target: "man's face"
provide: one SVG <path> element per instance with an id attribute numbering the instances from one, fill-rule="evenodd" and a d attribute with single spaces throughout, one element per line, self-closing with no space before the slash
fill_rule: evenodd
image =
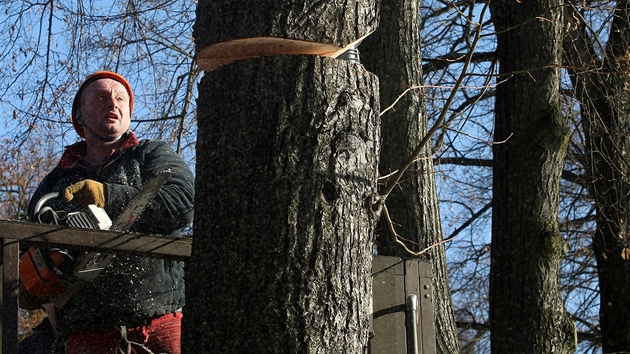
<path id="1" fill-rule="evenodd" d="M 130 111 L 129 107 L 130 99 L 129 95 L 124 86 L 119 82 L 115 80 L 107 78 L 103 78 L 90 83 L 83 91 L 81 95 L 79 112 L 82 116 L 89 128 L 102 137 L 114 140 L 123 135 L 130 128 Z M 86 128 L 86 137 L 91 134 Z"/>

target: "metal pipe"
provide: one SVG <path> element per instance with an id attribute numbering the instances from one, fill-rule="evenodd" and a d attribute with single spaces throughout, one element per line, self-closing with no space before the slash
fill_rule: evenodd
<path id="1" fill-rule="evenodd" d="M 418 298 L 416 294 L 412 294 L 407 297 L 406 302 L 406 327 L 407 349 L 407 354 L 419 354 L 418 347 L 419 349 L 418 340 L 417 316 L 418 302 Z"/>

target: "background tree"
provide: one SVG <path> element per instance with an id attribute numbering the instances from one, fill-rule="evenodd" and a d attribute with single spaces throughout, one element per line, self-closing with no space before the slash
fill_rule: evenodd
<path id="1" fill-rule="evenodd" d="M 562 61 L 562 2 L 552 0 L 531 2 L 494 1 L 490 3 L 492 18 L 497 33 L 500 82 L 497 88 L 495 110 L 495 139 L 506 142 L 494 145 L 493 186 L 493 212 L 490 283 L 490 316 L 492 352 L 501 353 L 572 353 L 576 350 L 575 326 L 565 310 L 559 283 L 560 262 L 564 253 L 564 241 L 558 227 L 559 190 L 564 158 L 570 135 L 567 119 L 562 115 L 560 96 L 560 65 Z"/>
<path id="2" fill-rule="evenodd" d="M 434 280 L 432 297 L 435 307 L 436 346 L 439 353 L 458 353 L 457 332 L 453 315 L 444 247 L 441 243 L 443 239 L 434 174 L 431 145 L 421 143 L 428 133 L 426 112 L 424 108 L 422 87 L 423 83 L 421 62 L 419 4 L 418 0 L 381 1 L 381 15 L 378 29 L 362 42 L 361 57 L 366 69 L 379 76 L 380 90 L 380 100 L 383 112 L 381 116 L 382 145 L 379 166 L 381 191 L 386 190 L 399 168 L 403 168 L 405 162 L 420 146 L 421 152 L 386 199 L 387 217 L 381 217 L 375 241 L 379 255 L 407 258 L 416 256 L 405 248 L 415 252 L 426 251 L 425 256 L 431 261 Z"/>
<path id="3" fill-rule="evenodd" d="M 593 236 L 593 247 L 598 270 L 600 293 L 600 322 L 603 352 L 621 352 L 630 349 L 630 250 L 628 218 L 630 214 L 628 163 L 627 155 L 630 148 L 628 138 L 630 131 L 630 96 L 628 92 L 630 63 L 628 53 L 630 41 L 629 10 L 627 2 L 618 2 L 612 13 L 610 36 L 603 48 L 597 33 L 593 33 L 585 19 L 585 13 L 574 6 L 567 6 L 567 12 L 570 26 L 565 44 L 568 68 L 575 92 L 575 98 L 580 107 L 581 125 L 586 138 L 583 158 L 586 185 L 594 201 L 597 218 L 597 228 Z"/>
<path id="4" fill-rule="evenodd" d="M 443 130 L 434 141 L 434 149 L 437 153 L 438 181 L 443 224 L 450 243 L 446 243 L 454 304 L 463 349 L 475 352 L 489 352 L 487 317 L 487 279 L 489 264 L 488 212 L 492 190 L 488 184 L 493 163 L 488 143 L 495 140 L 491 128 L 494 111 L 495 88 L 486 81 L 496 72 L 495 34 L 493 24 L 481 20 L 484 25 L 482 40 L 471 60 L 472 71 L 451 109 Z M 567 252 L 560 271 L 560 283 L 567 308 L 576 322 L 580 342 L 578 352 L 600 352 L 598 279 L 590 240 L 596 230 L 594 222 L 596 213 L 585 186 L 586 135 L 581 127 L 581 117 L 571 81 L 565 75 L 562 85 L 562 112 L 569 121 L 572 132 L 564 167 L 560 196 L 560 230 L 567 243 Z M 437 117 L 456 73 L 471 48 L 473 24 L 478 20 L 482 4 L 462 2 L 452 4 L 429 0 L 422 3 L 424 70 L 428 84 L 425 88 L 429 119 Z M 599 2 L 579 7 L 579 13 L 564 17 L 566 21 L 581 21 L 589 32 L 590 38 L 598 55 L 604 52 L 602 44 L 607 42 L 613 9 L 607 2 Z M 587 49 L 578 49 L 579 54 L 589 54 Z M 576 24 L 568 24 L 563 27 L 574 29 Z M 587 66 L 573 64 L 574 69 Z M 586 70 L 579 74 L 585 78 Z"/>
<path id="5" fill-rule="evenodd" d="M 445 236 L 449 275 L 451 280 L 451 295 L 459 332 L 461 352 L 481 353 L 490 351 L 488 318 L 488 288 L 490 245 L 490 216 L 492 193 L 492 158 L 494 95 L 493 75 L 496 70 L 495 38 L 494 29 L 487 13 L 483 16 L 484 3 L 461 2 L 455 3 L 427 0 L 421 3 L 420 17 L 421 21 L 425 104 L 429 126 L 433 125 L 446 107 L 447 112 L 443 124 L 432 140 L 442 224 Z M 451 106 L 446 106 L 466 61 L 469 61 L 469 70 L 458 90 Z M 478 32 L 479 38 L 476 48 L 472 47 Z"/>
<path id="6" fill-rule="evenodd" d="M 46 169 L 53 164 L 55 156 L 51 152 L 51 145 L 43 141 L 26 141 L 20 148 L 16 148 L 12 141 L 5 139 L 0 144 L 5 152 L 0 158 L 0 169 L 2 176 L 0 187 L 0 214 L 4 218 L 19 220 L 26 220 L 27 216 L 27 208 L 30 197 L 34 191 L 33 186 L 37 184 L 44 176 Z"/>

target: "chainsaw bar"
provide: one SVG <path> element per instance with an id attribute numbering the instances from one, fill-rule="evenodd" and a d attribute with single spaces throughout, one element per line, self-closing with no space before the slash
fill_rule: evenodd
<path id="1" fill-rule="evenodd" d="M 113 224 L 110 230 L 119 231 L 128 231 L 130 227 L 134 224 L 137 219 L 151 201 L 164 185 L 172 176 L 170 170 L 166 170 L 152 177 L 146 184 L 144 184 L 140 192 L 130 203 L 123 212 Z"/>
<path id="2" fill-rule="evenodd" d="M 150 202 L 171 177 L 171 172 L 167 170 L 151 178 L 142 188 L 137 197 L 136 195 L 116 221 L 112 225 L 108 230 L 119 231 L 128 231 Z M 89 252 L 78 258 L 75 268 L 74 278 L 84 284 L 91 282 L 95 277 L 99 275 L 104 268 L 109 265 L 114 255 L 113 253 Z"/>

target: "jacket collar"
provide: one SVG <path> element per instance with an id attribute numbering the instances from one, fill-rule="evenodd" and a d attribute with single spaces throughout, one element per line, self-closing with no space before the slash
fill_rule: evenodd
<path id="1" fill-rule="evenodd" d="M 78 162 L 83 160 L 86 154 L 87 150 L 87 145 L 85 141 L 81 141 L 66 147 L 57 167 L 65 169 L 75 166 Z M 112 154 L 121 151 L 127 148 L 139 145 L 139 142 L 136 136 L 133 132 L 129 132 L 125 138 L 123 142 Z"/>

